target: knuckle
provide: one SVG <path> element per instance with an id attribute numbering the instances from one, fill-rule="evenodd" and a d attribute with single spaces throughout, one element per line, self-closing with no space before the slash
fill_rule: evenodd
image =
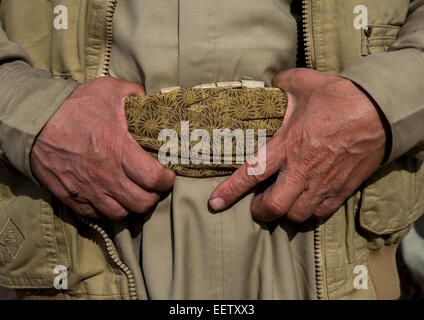
<path id="1" fill-rule="evenodd" d="M 285 212 L 285 207 L 284 205 L 278 198 L 264 195 L 264 202 L 263 200 L 264 205 L 269 213 L 270 214 L 274 216 L 280 216 L 284 214 Z"/>
<path id="2" fill-rule="evenodd" d="M 98 216 L 94 209 L 89 205 L 84 205 L 80 204 L 82 205 L 75 205 L 73 209 L 78 213 L 84 216 L 91 218 L 97 218 Z"/>
<path id="3" fill-rule="evenodd" d="M 266 177 L 266 173 L 258 175 L 254 174 L 249 174 L 248 171 L 249 166 L 245 165 L 239 169 L 241 171 L 237 171 L 236 174 L 233 174 L 226 185 L 227 192 L 236 195 L 240 195 L 248 191 L 249 189 L 265 180 L 267 176 Z"/>
<path id="4" fill-rule="evenodd" d="M 159 168 L 155 167 L 152 167 L 147 173 L 145 176 L 145 180 L 144 181 L 147 187 L 151 189 L 152 189 L 159 185 L 162 179 L 162 172 Z"/>
<path id="5" fill-rule="evenodd" d="M 122 220 L 128 216 L 128 211 L 125 209 L 121 207 L 122 208 L 117 208 L 113 210 L 111 215 L 112 219 L 117 221 Z"/>
<path id="6" fill-rule="evenodd" d="M 261 176 L 262 175 L 246 175 L 245 178 L 249 185 L 253 186 L 258 184 L 264 180 Z M 242 179 L 237 180 L 241 182 L 242 182 Z"/>
<path id="7" fill-rule="evenodd" d="M 265 180 L 267 176 L 271 175 L 270 174 L 269 170 L 271 169 L 267 168 L 264 170 L 266 171 L 261 174 L 249 174 L 247 171 L 248 166 L 246 169 L 244 176 L 239 180 L 245 179 L 249 184 L 250 185 L 256 185 Z"/>
<path id="8" fill-rule="evenodd" d="M 314 216 L 318 218 L 324 218 L 337 210 L 340 206 L 342 202 L 340 200 L 336 199 L 329 199 L 325 201 L 324 201 L 314 213 Z"/>
<path id="9" fill-rule="evenodd" d="M 319 209 L 318 208 L 316 212 L 314 212 L 313 216 L 318 219 L 322 219 L 326 217 L 327 217 L 328 214 L 327 211 L 323 211 Z"/>
<path id="10" fill-rule="evenodd" d="M 140 210 L 139 213 L 144 213 L 148 211 L 153 207 L 154 207 L 157 202 L 158 198 L 158 197 L 154 195 L 149 195 L 151 196 L 146 197 L 141 203 L 139 207 Z"/>
<path id="11" fill-rule="evenodd" d="M 329 188 L 326 183 L 324 183 L 320 186 L 322 187 L 314 187 L 310 189 L 311 194 L 312 193 L 318 198 L 322 200 L 327 198 L 329 193 L 330 193 Z"/>
<path id="12" fill-rule="evenodd" d="M 102 196 L 98 196 L 94 202 L 93 200 L 93 202 L 98 210 L 103 214 L 112 220 L 116 221 L 121 220 L 128 216 L 129 212 L 122 206 L 117 202 L 111 198 Z"/>
<path id="13" fill-rule="evenodd" d="M 295 170 L 291 169 L 286 171 L 286 174 L 284 178 L 285 179 L 291 184 L 301 184 L 306 186 L 306 177 L 304 171 L 300 166 L 296 168 L 299 170 Z"/>
<path id="14" fill-rule="evenodd" d="M 304 222 L 307 218 L 308 217 L 299 212 L 295 211 L 289 211 L 288 215 L 287 213 L 287 218 L 292 221 L 296 223 L 300 223 Z"/>

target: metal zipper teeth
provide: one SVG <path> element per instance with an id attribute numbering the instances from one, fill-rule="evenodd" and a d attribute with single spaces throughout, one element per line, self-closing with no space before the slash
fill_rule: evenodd
<path id="1" fill-rule="evenodd" d="M 134 276 L 132 272 L 120 259 L 117 253 L 114 248 L 112 241 L 107 234 L 103 228 L 89 219 L 78 214 L 75 214 L 78 219 L 79 220 L 93 229 L 101 235 L 106 247 L 107 252 L 109 256 L 112 260 L 125 274 L 128 280 L 130 300 L 137 300 L 138 298 L 136 291 L 135 281 Z"/>
<path id="2" fill-rule="evenodd" d="M 311 4 L 310 0 L 302 0 L 302 12 L 303 32 L 303 36 L 305 51 L 305 59 L 307 68 L 313 68 L 312 41 L 310 35 L 310 27 L 309 23 L 311 19 Z"/>
<path id="3" fill-rule="evenodd" d="M 117 4 L 117 0 L 109 0 L 109 2 L 107 6 L 105 18 L 105 48 L 103 66 L 102 70 L 102 74 L 103 76 L 107 76 L 109 75 L 109 71 L 108 71 L 110 63 L 112 43 L 112 22 L 113 18 L 116 8 Z"/>
<path id="4" fill-rule="evenodd" d="M 311 5 L 311 0 L 302 0 L 302 14 L 303 32 L 303 36 L 305 51 L 305 60 L 307 68 L 313 69 L 313 46 L 312 39 L 310 35 Z M 319 223 L 316 223 L 314 230 L 314 260 L 316 281 L 316 285 L 317 299 L 321 300 L 324 294 L 323 291 L 323 287 L 324 276 L 322 268 L 322 256 L 321 252 L 322 240 L 322 234 Z"/>
<path id="5" fill-rule="evenodd" d="M 315 267 L 316 285 L 317 299 L 320 300 L 324 297 L 323 291 L 323 286 L 324 276 L 322 268 L 322 256 L 321 252 L 322 240 L 322 233 L 320 229 L 320 225 L 318 223 L 315 225 L 314 232 L 314 261 Z"/>

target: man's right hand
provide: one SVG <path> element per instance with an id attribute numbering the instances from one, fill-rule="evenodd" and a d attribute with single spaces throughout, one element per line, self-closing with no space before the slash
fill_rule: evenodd
<path id="1" fill-rule="evenodd" d="M 109 77 L 104 77 L 80 85 L 63 104 L 48 122 L 34 143 L 30 159 L 31 169 L 35 177 L 59 199 L 68 206 L 84 216 L 99 218 L 103 215 L 112 220 L 118 220 L 127 216 L 128 212 L 145 213 L 159 200 L 160 193 L 169 189 L 173 184 L 175 175 L 171 170 L 163 168 L 160 164 L 138 145 L 128 132 L 125 116 L 125 97 L 131 95 L 144 95 L 144 88 L 136 84 Z"/>

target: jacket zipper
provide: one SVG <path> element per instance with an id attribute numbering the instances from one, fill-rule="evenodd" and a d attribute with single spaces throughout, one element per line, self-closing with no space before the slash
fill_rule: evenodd
<path id="1" fill-rule="evenodd" d="M 118 254 L 115 250 L 112 241 L 104 229 L 99 226 L 88 219 L 82 216 L 77 214 L 79 220 L 89 226 L 102 236 L 106 247 L 107 252 L 109 256 L 116 265 L 123 271 L 127 278 L 129 287 L 129 295 L 131 300 L 137 300 L 138 298 L 136 291 L 135 281 L 134 276 L 132 272 L 120 259 Z M 105 45 L 103 58 L 102 73 L 101 71 L 102 76 L 109 76 L 109 69 L 112 45 L 112 23 L 117 4 L 117 0 L 108 0 L 108 2 L 105 17 Z"/>
<path id="2" fill-rule="evenodd" d="M 113 18 L 116 8 L 117 4 L 117 0 L 108 0 L 108 3 L 105 16 L 105 45 L 102 70 L 102 75 L 104 76 L 108 76 L 109 74 L 109 68 L 111 55 L 112 43 L 112 22 Z"/>
<path id="3" fill-rule="evenodd" d="M 303 35 L 305 52 L 305 56 L 306 64 L 307 68 L 313 69 L 315 67 L 314 64 L 315 56 L 314 58 L 313 42 L 311 22 L 312 22 L 312 0 L 302 0 L 302 13 Z"/>
<path id="4" fill-rule="evenodd" d="M 135 281 L 134 276 L 130 269 L 121 261 L 113 245 L 112 241 L 103 228 L 89 219 L 79 214 L 75 214 L 79 221 L 87 225 L 94 230 L 99 234 L 100 234 L 106 247 L 106 251 L 113 262 L 123 271 L 127 278 L 129 287 L 129 295 L 131 300 L 136 300 L 138 299 L 136 291 Z"/>
<path id="5" fill-rule="evenodd" d="M 312 22 L 312 0 L 302 0 L 302 15 L 303 35 L 305 54 L 305 60 L 307 68 L 314 69 L 315 65 L 314 64 L 315 59 L 314 55 L 314 51 L 311 22 Z M 319 222 L 314 225 L 314 261 L 315 269 L 316 287 L 317 299 L 319 300 L 323 299 L 324 295 L 324 275 L 322 266 L 323 262 L 322 251 L 322 226 Z"/>

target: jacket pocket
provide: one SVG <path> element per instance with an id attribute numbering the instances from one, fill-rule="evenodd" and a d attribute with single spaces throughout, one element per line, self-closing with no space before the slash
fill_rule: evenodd
<path id="1" fill-rule="evenodd" d="M 386 52 L 395 41 L 397 38 L 400 28 L 399 26 L 383 25 L 368 25 L 362 30 L 361 39 L 361 52 L 362 56 L 366 56 L 370 54 L 382 52 Z"/>
<path id="2" fill-rule="evenodd" d="M 367 181 L 365 187 L 362 191 L 361 205 L 359 211 L 359 226 L 375 239 L 379 237 L 383 239 L 386 245 L 400 240 L 399 237 L 403 237 L 409 229 L 410 225 L 424 212 L 422 197 L 419 193 L 420 189 L 418 185 L 418 181 L 417 176 L 422 175 L 422 165 L 417 159 L 410 157 L 401 157 L 395 161 L 381 168 L 372 176 Z"/>
<path id="3" fill-rule="evenodd" d="M 62 265 L 69 269 L 70 265 L 68 252 L 63 230 L 63 221 L 53 213 L 50 193 L 42 187 L 38 187 L 30 180 L 13 169 L 6 166 L 4 162 L 0 161 L 0 285 L 15 288 L 53 288 L 54 280 L 58 275 L 55 271 L 56 266 Z"/>

